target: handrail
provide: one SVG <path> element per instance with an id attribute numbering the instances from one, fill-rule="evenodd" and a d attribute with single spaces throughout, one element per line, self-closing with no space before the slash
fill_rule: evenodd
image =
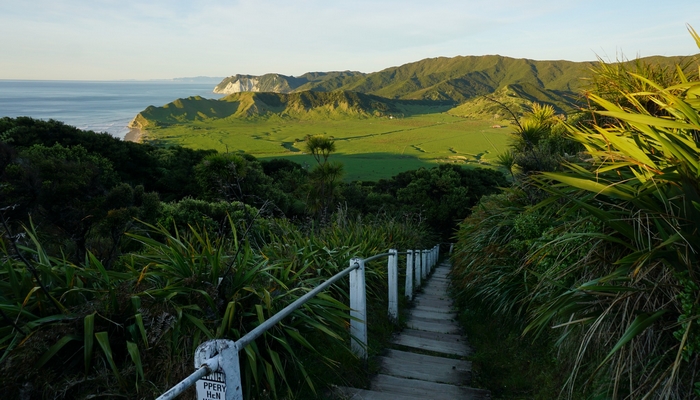
<path id="1" fill-rule="evenodd" d="M 421 279 L 425 279 L 439 258 L 439 244 L 429 250 L 409 250 L 401 253 L 394 249 L 364 259 L 354 258 L 350 260 L 350 265 L 290 304 L 236 341 L 224 339 L 216 339 L 202 343 L 195 352 L 195 365 L 196 371 L 157 398 L 157 400 L 171 400 L 196 383 L 198 391 L 208 392 L 206 398 L 223 398 L 227 400 L 243 400 L 242 385 L 240 374 L 239 352 L 269 329 L 296 310 L 312 298 L 345 276 L 350 274 L 350 323 L 351 349 L 361 358 L 367 358 L 366 294 L 365 281 L 365 263 L 384 257 L 388 257 L 389 309 L 389 318 L 396 322 L 398 315 L 398 255 L 406 254 L 406 296 L 411 301 L 414 287 L 419 287 Z"/>
<path id="2" fill-rule="evenodd" d="M 174 398 L 196 383 L 200 379 L 216 371 L 219 367 L 218 356 L 211 362 L 212 366 L 207 363 L 203 364 L 200 368 L 177 384 L 157 398 L 160 399 L 170 399 Z"/>
<path id="3" fill-rule="evenodd" d="M 310 299 L 326 289 L 334 283 L 352 271 L 357 269 L 359 265 L 349 267 L 335 275 L 323 283 L 296 300 L 245 335 L 237 340 L 236 342 L 241 349 L 253 341 L 284 318 L 300 307 Z"/>
<path id="4" fill-rule="evenodd" d="M 383 253 L 372 256 L 362 260 L 365 262 L 369 262 L 379 258 L 386 257 L 391 255 L 394 253 L 388 252 L 387 253 Z"/>

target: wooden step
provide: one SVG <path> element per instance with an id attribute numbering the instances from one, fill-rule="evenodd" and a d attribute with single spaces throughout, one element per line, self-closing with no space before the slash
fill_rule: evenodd
<path id="1" fill-rule="evenodd" d="M 477 399 L 490 398 L 483 396 L 489 393 L 482 390 L 459 386 L 425 381 L 414 379 L 400 378 L 382 374 L 378 374 L 372 382 L 372 391 L 395 393 L 398 396 L 405 395 L 429 399 L 452 400 Z"/>
<path id="2" fill-rule="evenodd" d="M 450 342 L 444 342 L 440 340 L 424 337 L 414 336 L 403 334 L 394 339 L 393 343 L 410 348 L 423 351 L 427 351 L 453 356 L 466 357 L 472 354 L 472 350 L 466 343 Z"/>
<path id="3" fill-rule="evenodd" d="M 414 317 L 424 318 L 438 320 L 447 320 L 449 321 L 457 319 L 457 315 L 453 312 L 439 312 L 422 310 L 415 308 L 411 312 L 411 316 Z"/>
<path id="4" fill-rule="evenodd" d="M 416 305 L 419 306 L 431 307 L 440 309 L 453 310 L 453 303 L 449 300 L 437 298 L 417 298 L 416 301 Z"/>
<path id="5" fill-rule="evenodd" d="M 422 380 L 449 384 L 464 385 L 468 384 L 471 377 L 471 362 L 422 354 L 418 354 L 399 350 L 389 350 L 385 356 L 380 357 L 382 364 L 382 372 L 387 375 L 398 377 Z"/>
<path id="6" fill-rule="evenodd" d="M 337 387 L 334 391 L 335 398 L 339 400 L 426 400 L 426 398 L 422 396 L 401 395 L 391 392 L 382 392 L 346 387 Z"/>
<path id="7" fill-rule="evenodd" d="M 456 310 L 450 307 L 433 307 L 421 304 L 417 304 L 411 311 L 411 312 L 418 311 L 425 312 L 440 313 L 444 313 L 451 314 L 456 313 Z"/>
<path id="8" fill-rule="evenodd" d="M 411 329 L 406 329 L 401 333 L 407 336 L 411 336 L 420 338 L 424 338 L 446 342 L 451 343 L 460 343 L 468 346 L 468 341 L 465 337 L 460 334 L 441 333 L 437 332 L 423 331 Z"/>
<path id="9" fill-rule="evenodd" d="M 415 317 L 410 317 L 407 321 L 406 326 L 411 329 L 440 333 L 455 334 L 459 334 L 461 331 L 461 327 L 457 323 L 451 322 L 450 323 L 444 322 L 438 322 L 426 320 L 422 320 Z"/>
<path id="10" fill-rule="evenodd" d="M 372 379 L 371 389 L 337 387 L 334 391 L 338 399 L 347 400 L 425 400 L 490 399 L 490 391 L 467 387 L 471 377 L 471 362 L 462 359 L 472 354 L 472 350 L 467 341 L 461 334 L 461 328 L 457 321 L 459 311 L 454 308 L 448 291 L 450 286 L 449 271 L 450 266 L 448 262 L 443 262 L 424 283 L 422 290 L 414 296 L 415 306 L 409 310 L 406 327 L 393 341 L 396 348 L 387 350 L 385 354 L 379 357 L 381 372 Z"/>

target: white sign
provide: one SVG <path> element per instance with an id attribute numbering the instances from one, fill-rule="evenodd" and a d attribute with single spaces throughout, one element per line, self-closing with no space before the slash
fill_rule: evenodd
<path id="1" fill-rule="evenodd" d="M 196 382 L 197 400 L 226 400 L 225 392 L 226 394 L 225 374 L 218 372 L 206 376 Z"/>

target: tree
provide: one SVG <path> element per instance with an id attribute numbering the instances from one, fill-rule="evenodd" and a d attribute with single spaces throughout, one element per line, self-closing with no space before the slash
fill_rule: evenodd
<path id="1" fill-rule="evenodd" d="M 65 147 L 58 143 L 50 147 L 38 144 L 22 151 L 3 171 L 4 193 L 2 206 L 13 206 L 14 218 L 24 220 L 29 213 L 36 219 L 48 222 L 61 230 L 77 244 L 76 255 L 80 255 L 85 249 L 86 237 L 91 227 L 105 216 L 104 201 L 108 191 L 119 181 L 110 161 L 103 157 L 89 152 L 82 146 Z"/>
<path id="2" fill-rule="evenodd" d="M 341 180 L 344 173 L 344 168 L 342 164 L 338 162 L 329 162 L 328 159 L 332 153 L 336 150 L 334 141 L 324 136 L 318 135 L 316 136 L 307 136 L 306 141 L 306 148 L 308 152 L 312 154 L 317 164 L 309 173 L 310 182 L 309 193 L 307 200 L 307 207 L 317 218 L 320 221 L 324 220 L 328 213 L 328 209 L 333 202 L 337 194 L 338 185 Z"/>
<path id="3" fill-rule="evenodd" d="M 201 194 L 197 197 L 212 201 L 224 200 L 229 202 L 236 201 L 248 204 L 258 208 L 286 215 L 293 206 L 293 201 L 287 194 L 280 189 L 281 183 L 266 175 L 260 162 L 254 157 L 248 154 L 217 153 L 206 156 L 194 169 L 196 179 L 201 189 Z"/>

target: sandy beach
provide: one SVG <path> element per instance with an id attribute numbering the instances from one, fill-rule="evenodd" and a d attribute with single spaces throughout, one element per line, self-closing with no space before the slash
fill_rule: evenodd
<path id="1" fill-rule="evenodd" d="M 140 129 L 131 127 L 129 131 L 125 136 L 123 140 L 126 141 L 130 141 L 138 143 L 141 143 L 144 135 L 143 131 Z"/>

